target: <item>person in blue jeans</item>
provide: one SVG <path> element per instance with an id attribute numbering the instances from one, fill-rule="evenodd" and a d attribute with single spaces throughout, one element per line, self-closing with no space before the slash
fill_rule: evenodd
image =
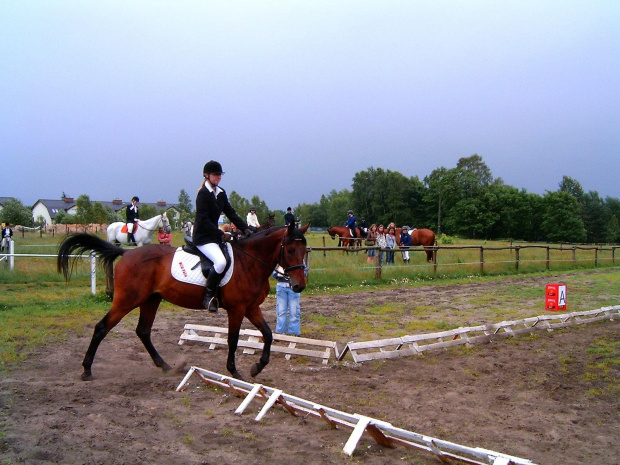
<path id="1" fill-rule="evenodd" d="M 285 275 L 283 268 L 279 266 L 271 275 L 277 280 L 276 289 L 276 315 L 277 319 L 275 332 L 281 334 L 285 334 L 297 336 L 301 336 L 300 327 L 300 319 L 301 315 L 300 304 L 300 294 L 293 291 L 290 287 L 289 277 Z"/>

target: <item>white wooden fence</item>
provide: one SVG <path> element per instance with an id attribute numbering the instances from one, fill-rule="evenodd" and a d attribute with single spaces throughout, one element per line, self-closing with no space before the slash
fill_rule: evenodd
<path id="1" fill-rule="evenodd" d="M 273 343 L 270 351 L 285 353 L 286 359 L 290 359 L 291 355 L 312 357 L 322 359 L 323 364 L 327 364 L 332 353 L 336 359 L 339 355 L 336 342 L 312 339 L 273 333 Z M 181 345 L 188 341 L 208 343 L 210 349 L 215 349 L 218 345 L 227 347 L 227 339 L 228 329 L 224 327 L 218 327 L 190 324 L 186 324 L 177 344 Z M 244 353 L 252 354 L 257 350 L 262 350 L 263 346 L 262 334 L 258 330 L 242 329 L 240 333 L 238 345 L 244 348 Z"/>
<path id="2" fill-rule="evenodd" d="M 281 390 L 259 384 L 252 384 L 197 367 L 192 366 L 177 388 L 177 392 L 187 390 L 189 378 L 195 373 L 203 383 L 216 386 L 232 391 L 244 399 L 234 413 L 241 416 L 253 400 L 261 400 L 265 402 L 255 419 L 258 423 L 274 405 L 278 405 L 294 416 L 311 416 L 324 421 L 335 430 L 342 428 L 352 429 L 351 434 L 343 449 L 344 453 L 349 456 L 353 454 L 362 435 L 366 433 L 382 446 L 392 448 L 398 445 L 419 450 L 433 454 L 443 462 L 453 459 L 471 464 L 486 465 L 534 465 L 530 460 L 512 456 L 477 447 L 470 447 L 394 427 L 390 423 L 361 415 L 347 413 L 287 394 Z"/>
<path id="3" fill-rule="evenodd" d="M 576 312 L 567 314 L 545 315 L 519 320 L 469 327 L 463 327 L 452 330 L 425 334 L 411 335 L 394 338 L 361 342 L 348 342 L 337 360 L 342 360 L 346 354 L 350 353 L 356 363 L 370 360 L 396 358 L 420 354 L 426 351 L 437 350 L 455 346 L 485 343 L 498 339 L 514 336 L 525 333 L 533 334 L 538 331 L 552 331 L 556 329 L 575 325 L 607 320 L 620 320 L 620 305 L 616 306 L 605 307 L 595 310 Z"/>

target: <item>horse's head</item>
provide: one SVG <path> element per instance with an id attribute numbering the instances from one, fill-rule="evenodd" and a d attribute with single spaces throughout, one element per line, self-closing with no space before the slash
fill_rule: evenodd
<path id="1" fill-rule="evenodd" d="M 332 227 L 328 228 L 328 233 L 330 236 L 332 240 L 334 240 L 337 233 L 335 227 Z"/>
<path id="2" fill-rule="evenodd" d="M 161 215 L 161 220 L 162 226 L 164 230 L 166 233 L 170 233 L 171 231 L 171 229 L 168 217 L 167 218 L 167 213 L 164 211 Z"/>
<path id="3" fill-rule="evenodd" d="M 294 223 L 291 223 L 285 231 L 282 240 L 278 262 L 290 279 L 290 285 L 292 290 L 297 293 L 302 292 L 306 286 L 307 269 L 305 261 L 307 252 L 307 243 L 304 235 L 308 228 L 309 224 L 301 228 L 296 228 Z"/>

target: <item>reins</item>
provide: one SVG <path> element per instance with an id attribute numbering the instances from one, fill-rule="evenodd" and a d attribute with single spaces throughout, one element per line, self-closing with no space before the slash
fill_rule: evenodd
<path id="1" fill-rule="evenodd" d="M 158 229 L 150 229 L 142 224 L 141 223 L 140 225 L 141 221 L 139 221 L 139 227 L 143 229 L 148 231 L 155 232 L 159 230 L 159 227 L 156 228 Z M 160 215 L 160 218 L 162 222 L 162 226 L 160 227 L 164 227 L 163 215 Z"/>

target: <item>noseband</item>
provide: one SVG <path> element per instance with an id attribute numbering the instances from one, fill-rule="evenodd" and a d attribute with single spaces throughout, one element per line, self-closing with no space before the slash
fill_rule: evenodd
<path id="1" fill-rule="evenodd" d="M 279 265 L 282 266 L 282 262 L 284 261 L 284 243 L 286 236 L 286 231 L 283 235 L 280 251 L 279 258 Z M 285 270 L 284 268 L 284 275 L 287 275 L 290 271 L 301 268 L 305 269 L 306 265 L 302 262 L 301 264 L 294 265 L 286 268 Z M 280 275 L 282 273 L 276 272 Z M 296 239 L 294 240 L 298 240 L 300 239 Z"/>

